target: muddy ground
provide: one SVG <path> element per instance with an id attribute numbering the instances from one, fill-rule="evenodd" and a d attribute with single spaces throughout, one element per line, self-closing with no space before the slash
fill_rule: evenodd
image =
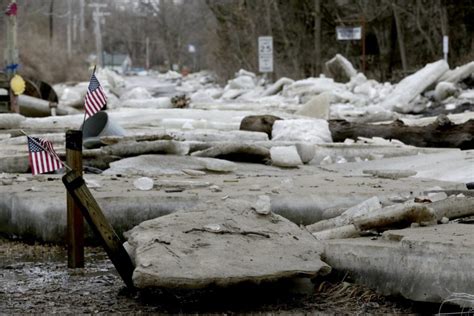
<path id="1" fill-rule="evenodd" d="M 270 284 L 257 286 L 245 285 L 238 288 L 192 292 L 167 292 L 163 291 L 145 292 L 134 292 L 126 288 L 101 248 L 86 247 L 86 265 L 84 269 L 67 269 L 67 253 L 63 247 L 31 244 L 0 238 L 0 314 L 14 314 L 37 313 L 43 314 L 86 313 L 240 313 L 309 313 L 318 312 L 344 314 L 363 314 L 368 313 L 379 314 L 434 313 L 438 312 L 438 306 L 414 303 L 400 298 L 384 297 L 369 289 L 351 283 L 348 275 L 334 274 L 328 279 L 315 281 L 314 289 L 296 292 L 288 287 L 287 283 Z"/>

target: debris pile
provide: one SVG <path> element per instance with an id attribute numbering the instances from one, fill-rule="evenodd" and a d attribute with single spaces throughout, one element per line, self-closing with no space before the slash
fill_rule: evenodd
<path id="1" fill-rule="evenodd" d="M 474 213 L 474 146 L 474 90 L 468 84 L 474 76 L 474 62 L 452 69 L 443 61 L 433 62 L 395 84 L 369 79 L 357 70 L 340 54 L 326 63 L 327 75 L 299 80 L 282 78 L 271 84 L 252 72 L 241 70 L 221 88 L 212 73 L 202 72 L 183 76 L 173 71 L 163 74 L 152 71 L 122 77 L 107 69 L 99 69 L 97 75 L 108 97 L 107 111 L 96 114 L 100 122 L 86 128 L 83 156 L 87 182 L 110 221 L 121 235 L 126 230 L 127 248 L 136 265 L 134 280 L 136 287 L 201 288 L 284 278 L 325 276 L 332 269 L 352 273 L 355 279 L 388 294 L 399 294 L 416 301 L 441 302 L 457 292 L 474 293 L 473 256 L 469 223 Z M 25 138 L 19 130 L 50 140 L 61 158 L 65 157 L 65 130 L 82 128 L 83 120 L 82 107 L 88 83 L 55 85 L 59 100 L 57 117 L 27 117 L 17 114 L 0 114 L 0 233 L 50 242 L 60 242 L 65 228 L 65 193 L 58 175 L 29 176 L 29 157 Z"/>

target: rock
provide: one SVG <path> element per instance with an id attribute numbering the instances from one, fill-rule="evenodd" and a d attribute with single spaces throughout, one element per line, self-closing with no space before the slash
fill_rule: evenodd
<path id="1" fill-rule="evenodd" d="M 154 183 L 153 179 L 146 177 L 142 177 L 138 179 L 136 179 L 133 183 L 134 187 L 139 190 L 146 191 L 148 191 L 152 189 L 154 185 Z"/>
<path id="2" fill-rule="evenodd" d="M 295 114 L 301 115 L 327 120 L 329 119 L 329 112 L 331 96 L 331 92 L 325 92 L 321 94 L 313 97 L 298 110 Z"/>
<path id="3" fill-rule="evenodd" d="M 445 217 L 442 217 L 441 221 L 440 219 L 441 224 L 448 224 L 449 222 L 449 218 Z"/>
<path id="4" fill-rule="evenodd" d="M 439 82 L 436 86 L 435 90 L 434 95 L 435 100 L 440 101 L 441 101 L 451 96 L 458 97 L 461 91 L 454 83 L 448 82 Z"/>
<path id="5" fill-rule="evenodd" d="M 328 76 L 334 78 L 335 81 L 340 82 L 345 82 L 349 81 L 352 77 L 356 76 L 357 72 L 351 63 L 346 58 L 339 54 L 336 54 L 333 58 L 325 63 L 326 71 L 327 69 Z"/>
<path id="6" fill-rule="evenodd" d="M 395 89 L 391 92 L 381 104 L 384 108 L 404 113 L 408 113 L 413 111 L 413 105 L 409 103 L 420 95 L 425 89 L 437 81 L 449 68 L 448 64 L 443 59 L 427 65 L 424 68 L 413 74 L 406 77 L 396 85 Z"/>
<path id="7" fill-rule="evenodd" d="M 240 124 L 240 130 L 246 131 L 263 132 L 267 134 L 270 140 L 272 136 L 272 130 L 275 120 L 281 120 L 281 118 L 273 115 L 254 115 L 252 116 L 247 116 L 243 118 Z"/>
<path id="8" fill-rule="evenodd" d="M 311 143 L 323 143 L 332 142 L 331 132 L 329 131 L 328 122 L 320 119 L 292 119 L 288 120 L 279 120 L 274 122 L 272 133 L 272 140 L 277 141 L 295 141 Z"/>
<path id="9" fill-rule="evenodd" d="M 257 200 L 254 207 L 253 208 L 257 214 L 263 215 L 267 215 L 271 213 L 271 201 L 269 196 L 265 195 L 260 195 Z"/>
<path id="10" fill-rule="evenodd" d="M 297 150 L 295 146 L 275 146 L 270 149 L 270 153 L 272 162 L 272 165 L 283 167 L 296 167 L 303 164 L 301 160 Z"/>
<path id="11" fill-rule="evenodd" d="M 274 84 L 270 85 L 267 89 L 262 92 L 261 96 L 269 96 L 274 95 L 278 93 L 284 89 L 284 87 L 294 83 L 294 80 L 285 77 L 281 77 L 283 78 L 278 79 Z"/>
<path id="12" fill-rule="evenodd" d="M 197 205 L 193 211 L 181 212 L 144 222 L 127 232 L 127 248 L 136 265 L 133 277 L 134 285 L 140 289 L 153 287 L 183 289 L 201 289 L 211 286 L 227 286 L 244 282 L 260 282 L 271 281 L 298 276 L 311 278 L 329 273 L 331 268 L 320 260 L 321 247 L 308 232 L 280 216 L 273 214 L 262 216 L 253 211 L 251 203 L 244 200 L 227 199 L 216 204 L 207 204 Z"/>
<path id="13" fill-rule="evenodd" d="M 213 192 L 222 192 L 222 189 L 218 186 L 216 185 L 212 185 L 208 188 Z"/>

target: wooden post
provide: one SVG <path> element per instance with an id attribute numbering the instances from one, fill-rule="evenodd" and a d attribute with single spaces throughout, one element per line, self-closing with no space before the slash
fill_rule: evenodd
<path id="1" fill-rule="evenodd" d="M 132 274 L 134 270 L 134 266 L 122 243 L 112 227 L 105 217 L 100 207 L 85 184 L 82 176 L 73 171 L 69 171 L 62 179 L 64 184 L 76 203 L 79 207 L 83 215 L 95 234 L 101 241 L 104 248 L 119 274 L 128 287 L 133 288 Z"/>
<path id="2" fill-rule="evenodd" d="M 4 56 L 7 68 L 9 66 L 17 65 L 19 60 L 18 56 L 17 33 L 17 18 L 16 13 L 6 17 L 6 43 L 5 56 Z M 10 88 L 10 111 L 16 113 L 20 113 L 17 97 Z M 10 81 L 16 73 L 16 68 L 7 69 L 7 77 Z M 16 4 L 16 0 L 11 0 L 11 5 Z"/>
<path id="3" fill-rule="evenodd" d="M 67 192 L 67 234 L 68 256 L 68 268 L 84 268 L 84 223 L 81 212 L 71 195 Z M 75 175 L 82 176 L 82 131 L 78 130 L 68 130 L 66 133 L 66 164 L 70 166 Z"/>

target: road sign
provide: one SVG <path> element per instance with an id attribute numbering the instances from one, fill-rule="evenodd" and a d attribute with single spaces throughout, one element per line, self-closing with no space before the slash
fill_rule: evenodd
<path id="1" fill-rule="evenodd" d="M 259 63 L 259 72 L 264 73 L 273 72 L 273 40 L 272 36 L 262 36 L 258 38 Z"/>
<path id="2" fill-rule="evenodd" d="M 360 27 L 336 27 L 337 40 L 361 40 L 362 38 L 362 27 L 358 26 Z"/>

